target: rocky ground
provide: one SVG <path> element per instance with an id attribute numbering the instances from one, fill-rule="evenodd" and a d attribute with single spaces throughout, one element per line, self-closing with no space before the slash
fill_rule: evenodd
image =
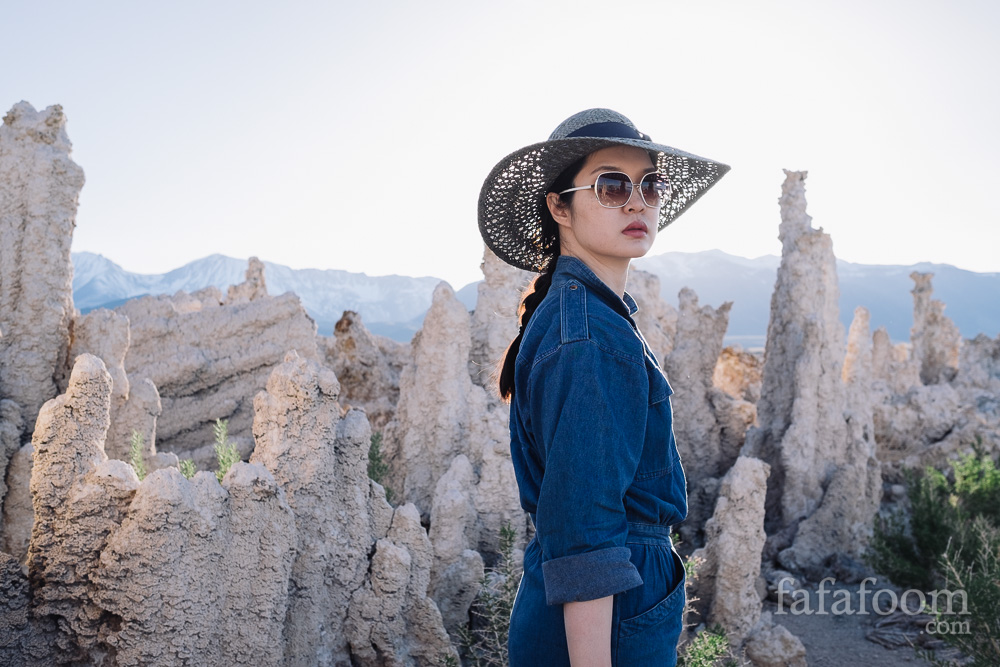
<path id="1" fill-rule="evenodd" d="M 829 614 L 792 613 L 793 606 L 784 604 L 785 614 L 778 614 L 779 606 L 770 600 L 764 604 L 764 611 L 773 613 L 774 621 L 783 625 L 801 640 L 807 651 L 807 662 L 810 667 L 856 666 L 927 665 L 932 664 L 920 656 L 919 651 L 932 651 L 938 659 L 948 659 L 956 656 L 942 641 L 927 634 L 923 629 L 930 617 L 922 615 L 911 615 L 900 613 L 881 615 L 873 613 L 859 614 L 859 584 L 831 586 L 831 591 L 849 591 L 853 614 L 834 614 L 834 602 L 839 593 L 829 593 L 826 597 L 826 604 L 821 606 L 814 585 L 804 590 L 809 594 L 809 609 L 817 613 L 823 607 Z M 803 604 L 796 609 L 806 609 Z"/>

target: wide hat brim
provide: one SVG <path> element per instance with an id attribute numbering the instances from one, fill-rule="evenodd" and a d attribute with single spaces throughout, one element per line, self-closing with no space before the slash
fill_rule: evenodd
<path id="1" fill-rule="evenodd" d="M 582 136 L 553 139 L 528 146 L 512 153 L 499 162 L 486 178 L 480 193 L 478 208 L 479 229 L 486 244 L 500 259 L 517 268 L 537 272 L 543 271 L 554 255 L 553 245 L 542 237 L 541 218 L 546 195 L 555 179 L 571 164 L 597 150 L 618 145 L 634 146 L 656 155 L 656 167 L 671 183 L 671 196 L 664 201 L 660 211 L 658 230 L 662 230 L 684 212 L 730 170 L 730 166 L 644 139 L 635 139 L 623 137 L 600 138 Z"/>

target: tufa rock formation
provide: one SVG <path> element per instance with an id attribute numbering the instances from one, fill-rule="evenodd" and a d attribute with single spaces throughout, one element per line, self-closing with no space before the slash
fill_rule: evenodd
<path id="1" fill-rule="evenodd" d="M 173 467 L 153 472 L 141 484 L 130 466 L 107 458 L 102 447 L 110 419 L 112 381 L 100 358 L 81 354 L 70 376 L 66 393 L 43 405 L 33 440 L 35 462 L 31 482 L 35 519 L 28 556 L 28 580 L 6 559 L 0 579 L 5 595 L 0 624 L 11 633 L 0 650 L 11 647 L 29 664 L 175 665 L 190 662 L 236 665 L 428 665 L 454 654 L 435 603 L 427 596 L 434 550 L 412 504 L 393 511 L 365 471 L 370 429 L 361 411 L 340 412 L 337 381 L 333 373 L 292 352 L 270 377 L 267 391 L 257 395 L 255 462 L 234 464 L 220 485 L 212 473 L 200 472 L 190 481 Z"/>
<path id="2" fill-rule="evenodd" d="M 92 596 L 109 621 L 100 634 L 103 649 L 122 665 L 174 665 L 194 661 L 205 664 L 250 665 L 281 665 L 289 576 L 297 542 L 294 521 L 281 488 L 264 467 L 236 462 L 219 486 L 214 474 L 200 471 L 190 482 L 172 467 L 151 473 L 139 487 L 125 517 L 101 554 L 99 566 L 92 578 L 97 590 Z"/>
<path id="3" fill-rule="evenodd" d="M 425 318 L 423 328 L 412 338 L 412 361 L 403 369 L 400 380 L 400 395 L 395 421 L 387 426 L 384 453 L 389 466 L 388 483 L 402 501 L 414 503 L 425 517 L 429 516 L 433 491 L 437 482 L 458 454 L 472 451 L 473 422 L 487 410 L 484 390 L 473 385 L 469 375 L 468 362 L 471 345 L 470 316 L 447 283 L 442 282 L 435 288 L 431 307 Z"/>
<path id="4" fill-rule="evenodd" d="M 804 172 L 787 172 L 782 188 L 780 238 L 783 245 L 782 260 L 772 298 L 758 419 L 761 426 L 749 430 L 744 454 L 760 457 L 771 465 L 771 481 L 768 491 L 768 529 L 777 529 L 808 516 L 818 505 L 832 469 L 843 461 L 846 426 L 842 414 L 844 395 L 841 379 L 844 332 L 838 318 L 838 289 L 835 260 L 829 235 L 812 228 L 805 210 Z"/>
<path id="5" fill-rule="evenodd" d="M 953 324 L 943 316 L 943 304 L 932 299 L 931 275 L 914 273 L 914 323 L 911 344 L 891 345 L 884 331 L 876 331 L 873 344 L 874 384 L 874 432 L 885 481 L 895 484 L 903 483 L 903 470 L 930 465 L 944 470 L 949 467 L 948 461 L 971 451 L 974 444 L 981 441 L 987 452 L 1000 450 L 1000 412 L 997 408 L 997 391 L 1000 387 L 997 343 L 984 335 L 961 342 Z"/>
<path id="6" fill-rule="evenodd" d="M 352 663 L 363 667 L 400 666 L 416 666 L 436 664 L 450 658 L 457 661 L 458 657 L 442 625 L 441 616 L 434 602 L 427 596 L 433 557 L 431 544 L 420 522 L 420 516 L 414 504 L 406 504 L 394 510 L 387 536 L 377 541 L 365 585 L 352 595 L 346 630 L 351 648 Z"/>
<path id="7" fill-rule="evenodd" d="M 399 398 L 399 384 L 401 371 L 409 360 L 410 346 L 372 333 L 365 327 L 359 314 L 352 311 L 345 311 L 341 319 L 336 323 L 332 337 L 320 337 L 320 349 L 325 358 L 325 363 L 334 371 L 341 383 L 341 403 L 363 409 L 366 413 L 373 430 L 380 431 L 393 419 Z"/>
<path id="8" fill-rule="evenodd" d="M 739 346 L 727 346 L 722 351 L 716 365 L 713 377 L 713 385 L 732 397 L 744 400 L 755 405 L 760 400 L 762 380 L 763 360 L 761 355 L 742 350 Z M 756 415 L 756 406 L 753 413 Z"/>
<path id="9" fill-rule="evenodd" d="M 666 362 L 673 348 L 678 325 L 678 312 L 674 307 L 662 299 L 659 278 L 654 274 L 631 267 L 628 277 L 627 289 L 639 308 L 633 317 L 647 343 L 656 356 L 662 367 Z"/>
<path id="10" fill-rule="evenodd" d="M 250 435 L 253 416 L 251 396 L 264 387 L 271 371 L 291 348 L 310 359 L 318 359 L 316 326 L 293 293 L 271 298 L 263 292 L 261 269 L 252 265 L 248 272 L 249 287 L 238 286 L 233 292 L 240 300 L 236 303 L 219 304 L 218 290 L 211 288 L 190 296 L 182 292 L 170 297 L 146 297 L 130 300 L 115 310 L 129 319 L 130 342 L 124 363 L 130 378 L 150 379 L 158 390 L 163 411 L 157 421 L 157 440 L 161 450 L 175 453 L 181 458 L 193 458 L 200 467 L 209 467 L 214 461 L 212 424 L 218 419 L 228 420 L 230 437 L 242 444 L 241 453 L 245 458 L 252 446 Z"/>
<path id="11" fill-rule="evenodd" d="M 445 282 L 436 288 L 432 305 L 421 330 L 414 336 L 412 362 L 404 369 L 400 382 L 400 397 L 395 421 L 387 427 L 385 457 L 389 464 L 388 485 L 406 501 L 413 502 L 429 525 L 429 535 L 436 554 L 430 585 L 431 594 L 444 613 L 448 627 L 454 630 L 461 619 L 467 617 L 468 607 L 482 578 L 483 566 L 495 560 L 502 525 L 509 523 L 516 534 L 515 546 L 522 548 L 527 539 L 527 518 L 520 505 L 509 449 L 508 406 L 473 382 L 470 373 L 471 328 L 469 315 Z M 479 294 L 489 303 L 495 302 L 487 290 Z"/>
<path id="12" fill-rule="evenodd" d="M 368 425 L 361 413 L 353 413 L 343 421 L 338 400 L 340 386 L 333 372 L 291 352 L 271 374 L 265 391 L 255 396 L 254 436 L 258 443 L 250 461 L 267 467 L 282 486 L 294 513 L 300 550 L 292 571 L 288 615 L 289 633 L 286 657 L 289 664 L 316 664 L 323 655 L 330 655 L 334 664 L 347 661 L 349 653 L 343 628 L 351 593 L 363 584 L 368 551 L 375 540 L 374 534 L 386 531 L 391 510 L 380 497 L 371 495 L 366 473 Z M 325 582 L 337 584 L 331 596 Z M 330 507 L 340 507 L 340 512 L 330 512 Z M 381 531 L 372 524 L 382 523 Z M 333 446 L 340 439 L 341 448 Z"/>
<path id="13" fill-rule="evenodd" d="M 268 298 L 265 276 L 265 265 L 256 257 L 249 257 L 244 283 L 229 286 L 227 292 L 225 303 L 229 305 L 234 305 Z"/>
<path id="14" fill-rule="evenodd" d="M 386 501 L 383 489 L 367 478 L 367 458 L 371 432 L 363 412 L 352 410 L 343 415 L 337 400 L 341 386 L 333 372 L 292 352 L 273 372 L 264 391 L 255 396 L 254 436 L 258 442 L 251 460 L 268 468 L 285 491 L 295 518 L 298 535 L 297 557 L 291 572 L 285 627 L 286 643 L 284 657 L 285 665 L 411 665 L 453 653 L 436 606 L 427 596 L 433 551 L 415 508 L 408 504 L 393 511 Z"/>
<path id="15" fill-rule="evenodd" d="M 921 384 L 919 373 L 919 365 L 914 363 L 910 358 L 911 346 L 907 343 L 900 343 L 893 345 L 885 327 L 881 326 L 873 333 L 872 348 L 873 385 L 880 395 L 903 394 L 913 387 Z"/>
<path id="16" fill-rule="evenodd" d="M 19 563 L 24 561 L 27 554 L 33 523 L 33 510 L 30 489 L 32 467 L 33 447 L 30 442 L 23 446 L 12 455 L 6 472 L 8 490 L 4 500 L 2 522 L 0 533 L 0 550 L 14 556 Z"/>
<path id="17" fill-rule="evenodd" d="M 73 312 L 70 252 L 79 194 L 84 182 L 83 170 L 70 159 L 71 144 L 65 130 L 66 119 L 60 106 L 54 105 L 38 113 L 29 103 L 21 101 L 7 113 L 0 128 L 0 295 L 0 398 L 16 402 L 20 416 L 15 421 L 30 433 L 42 404 L 57 394 L 57 377 L 65 364 Z"/>
<path id="18" fill-rule="evenodd" d="M 108 427 L 112 389 L 110 377 L 101 359 L 84 353 L 75 364 L 65 393 L 47 402 L 40 411 L 32 442 L 34 450 L 31 483 L 34 519 L 27 561 L 33 598 L 32 613 L 37 625 L 36 630 L 51 642 L 52 658 L 61 663 L 85 660 L 98 644 L 106 620 L 92 598 L 95 572 L 109 536 L 122 520 L 138 484 L 135 473 L 124 462 L 107 459 L 103 447 Z"/>
<path id="19" fill-rule="evenodd" d="M 944 305 L 941 301 L 931 299 L 932 292 L 931 281 L 933 274 L 914 272 L 909 276 L 916 282 L 912 292 L 914 300 L 914 324 L 911 331 L 912 357 L 918 364 L 921 381 L 925 385 L 930 385 L 950 382 L 957 372 L 961 342 L 960 332 L 951 320 L 944 315 Z"/>
<path id="20" fill-rule="evenodd" d="M 7 553 L 0 551 L 0 664 L 10 667 L 23 667 L 27 662 L 27 656 L 32 649 L 28 644 L 33 637 L 29 623 L 31 598 L 28 582 L 19 562 Z"/>
<path id="21" fill-rule="evenodd" d="M 13 459 L 19 450 L 22 427 L 20 407 L 14 401 L 7 399 L 0 399 L 0 510 L 4 507 L 8 492 L 7 475 L 8 465 Z M 6 547 L 7 539 L 4 533 L 9 532 L 4 518 L 0 512 L 0 549 L 11 553 L 15 553 Z M 23 479 L 23 490 L 26 496 L 27 486 L 27 480 Z M 22 478 L 15 477 L 12 481 L 16 487 Z"/>
<path id="22" fill-rule="evenodd" d="M 846 389 L 847 452 L 844 461 L 834 472 L 818 509 L 799 525 L 793 546 L 779 554 L 780 563 L 790 569 L 804 571 L 814 579 L 822 578 L 826 558 L 837 551 L 860 561 L 872 533 L 873 519 L 878 510 L 882 494 L 882 482 L 880 466 L 876 453 L 873 417 L 871 341 L 868 310 L 858 306 L 849 332 L 847 354 L 841 375 Z"/>
<path id="23" fill-rule="evenodd" d="M 769 466 L 760 460 L 740 456 L 721 481 L 715 511 L 705 526 L 706 546 L 692 553 L 692 559 L 701 559 L 691 591 L 693 606 L 702 622 L 722 625 L 732 646 L 739 646 L 756 626 L 760 618 L 762 602 L 757 589 L 761 571 L 761 553 L 765 542 L 764 523 L 764 504 Z"/>
<path id="24" fill-rule="evenodd" d="M 85 315 L 73 318 L 73 335 L 69 350 L 70 363 L 85 352 L 101 358 L 111 377 L 112 387 L 110 410 L 111 421 L 105 447 L 106 456 L 125 461 L 129 461 L 131 429 L 122 420 L 130 391 L 130 385 L 124 365 L 124 361 L 129 345 L 129 322 L 126 316 L 105 309 L 97 309 Z M 59 389 L 66 391 L 65 381 Z"/>
<path id="25" fill-rule="evenodd" d="M 664 366 L 675 393 L 671 398 L 674 415 L 674 428 L 679 453 L 684 462 L 689 494 L 689 518 L 679 527 L 683 541 L 693 545 L 703 544 L 701 530 L 715 503 L 719 479 L 734 463 L 742 446 L 746 429 L 754 417 L 753 406 L 745 401 L 733 398 L 714 387 L 713 375 L 722 349 L 731 303 L 725 303 L 716 310 L 708 306 L 699 307 L 697 297 L 693 290 L 684 287 L 679 294 L 679 310 L 672 350 L 665 360 Z"/>
<path id="26" fill-rule="evenodd" d="M 501 260 L 484 244 L 483 260 L 480 266 L 485 278 L 478 286 L 477 300 L 471 323 L 471 344 L 469 358 L 469 373 L 474 383 L 494 393 L 494 373 L 500 360 L 510 343 L 518 334 L 518 310 L 522 294 L 536 274 L 512 267 Z"/>
<path id="27" fill-rule="evenodd" d="M 751 660 L 751 664 L 755 667 L 808 667 L 806 649 L 800 640 L 782 625 L 774 623 L 771 612 L 764 612 L 761 616 L 761 620 L 747 641 L 745 647 L 745 655 Z"/>
<path id="28" fill-rule="evenodd" d="M 858 395 L 868 396 L 864 378 L 851 387 L 852 398 L 849 404 L 842 371 L 844 330 L 839 321 L 836 267 L 830 236 L 811 227 L 804 195 L 805 172 L 787 172 L 780 201 L 782 221 L 778 232 L 783 244 L 782 258 L 772 299 L 758 419 L 760 426 L 749 429 L 743 455 L 759 457 L 772 467 L 768 487 L 766 528 L 775 538 L 774 551 L 790 543 L 799 523 L 813 515 L 822 504 L 824 508 L 803 533 L 802 540 L 785 553 L 781 564 L 796 571 L 821 566 L 829 556 L 839 552 L 856 553 L 864 543 L 842 541 L 844 532 L 854 534 L 854 526 L 882 497 L 868 481 L 878 465 L 869 460 L 874 435 L 869 416 L 849 411 Z M 858 484 L 845 493 L 845 485 Z"/>

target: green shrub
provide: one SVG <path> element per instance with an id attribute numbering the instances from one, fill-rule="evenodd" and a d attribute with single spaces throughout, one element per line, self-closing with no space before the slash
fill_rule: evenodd
<path id="1" fill-rule="evenodd" d="M 898 511 L 888 517 L 876 519 L 867 561 L 877 571 L 887 576 L 897 585 L 928 590 L 941 585 L 942 579 L 939 561 L 951 544 L 963 551 L 970 536 L 966 528 L 976 516 L 983 516 L 995 526 L 1000 526 L 1000 471 L 978 441 L 973 452 L 952 463 L 954 483 L 940 471 L 928 466 L 922 473 L 906 470 L 906 482 L 911 509 L 908 514 Z"/>
<path id="2" fill-rule="evenodd" d="M 214 428 L 215 443 L 214 448 L 218 463 L 218 468 L 216 472 L 217 479 L 221 483 L 224 477 L 234 463 L 238 462 L 240 458 L 236 445 L 229 441 L 228 436 L 228 420 L 217 419 Z"/>
<path id="3" fill-rule="evenodd" d="M 907 485 L 911 506 L 909 515 L 899 512 L 877 522 L 868 553 L 869 564 L 900 586 L 925 590 L 942 589 L 953 592 L 964 591 L 970 614 L 961 615 L 938 612 L 938 636 L 963 653 L 976 665 L 1000 665 L 1000 472 L 978 438 L 973 452 L 951 463 L 954 482 L 939 471 L 929 467 L 920 474 L 908 474 Z M 937 665 L 947 663 L 932 659 Z"/>
<path id="4" fill-rule="evenodd" d="M 142 434 L 136 430 L 132 430 L 130 445 L 130 463 L 140 481 L 144 480 L 147 473 L 144 463 L 143 453 L 144 447 L 144 438 Z"/>
<path id="5" fill-rule="evenodd" d="M 382 436 L 381 432 L 377 431 L 372 434 L 370 442 L 368 469 L 368 475 L 370 479 L 383 486 L 387 500 L 390 504 L 393 502 L 394 494 L 392 489 L 385 485 L 383 480 L 388 471 L 388 466 L 383 459 L 381 450 L 382 440 Z"/>
<path id="6" fill-rule="evenodd" d="M 192 459 L 187 459 L 179 461 L 179 469 L 183 476 L 188 479 L 192 479 L 197 471 L 196 467 Z"/>
<path id="7" fill-rule="evenodd" d="M 961 518 L 957 504 L 952 498 L 951 486 L 946 477 L 938 470 L 928 466 L 922 473 L 905 470 L 906 484 L 911 506 L 910 516 L 899 510 L 886 517 L 877 517 L 867 559 L 872 567 L 900 586 L 930 590 L 940 579 L 935 573 L 935 562 L 944 552 L 951 538 L 960 528 Z"/>
<path id="8" fill-rule="evenodd" d="M 733 655 L 724 629 L 719 625 L 715 625 L 698 633 L 679 653 L 677 663 L 678 667 L 710 667 L 736 665 L 738 664 Z"/>
<path id="9" fill-rule="evenodd" d="M 514 559 L 513 552 L 516 534 L 507 522 L 501 529 L 498 564 L 482 580 L 479 593 L 470 610 L 471 626 L 459 630 L 461 650 L 467 659 L 467 664 L 476 667 L 506 667 L 508 663 L 507 645 L 511 612 L 522 574 L 521 569 Z"/>
<path id="10" fill-rule="evenodd" d="M 938 613 L 938 621 L 943 622 L 950 631 L 940 635 L 943 640 L 956 648 L 972 660 L 962 664 L 974 667 L 995 667 L 1000 664 L 1000 529 L 985 516 L 979 515 L 965 530 L 964 539 L 948 548 L 940 561 L 947 589 L 951 591 L 965 590 L 968 602 L 968 615 L 946 614 Z"/>
<path id="11" fill-rule="evenodd" d="M 1000 526 L 1000 472 L 992 458 L 986 455 L 982 447 L 981 439 L 977 439 L 973 453 L 963 457 L 953 465 L 955 478 L 954 492 L 961 504 L 963 510 L 967 516 L 984 516 L 995 526 Z"/>

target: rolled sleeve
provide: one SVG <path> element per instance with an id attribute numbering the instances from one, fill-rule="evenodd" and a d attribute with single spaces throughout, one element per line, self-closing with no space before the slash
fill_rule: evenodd
<path id="1" fill-rule="evenodd" d="M 544 561 L 542 565 L 547 604 L 561 604 L 566 602 L 590 600 L 601 598 L 641 585 L 643 582 L 635 567 L 630 561 L 630 550 L 626 547 L 613 547 Z"/>
<path id="2" fill-rule="evenodd" d="M 589 339 L 565 344 L 532 368 L 527 395 L 528 408 L 536 430 L 536 446 L 544 471 L 539 491 L 535 523 L 542 554 L 542 567 L 548 605 L 597 599 L 641 585 L 643 581 L 630 561 L 630 550 L 625 545 L 628 531 L 624 495 L 633 481 L 643 450 L 648 404 L 648 378 L 642 363 Z"/>

